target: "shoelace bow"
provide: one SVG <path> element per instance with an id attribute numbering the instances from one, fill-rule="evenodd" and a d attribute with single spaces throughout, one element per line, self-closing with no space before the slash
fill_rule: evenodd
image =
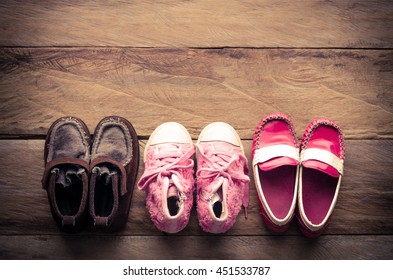
<path id="1" fill-rule="evenodd" d="M 199 168 L 196 174 L 198 179 L 211 179 L 215 180 L 217 178 L 222 177 L 228 180 L 232 184 L 234 184 L 234 181 L 238 181 L 241 186 L 243 194 L 242 202 L 244 209 L 246 218 L 248 217 L 249 195 L 249 184 L 250 180 L 249 177 L 242 172 L 236 170 L 235 166 L 239 164 L 243 167 L 245 166 L 247 169 L 247 159 L 243 155 L 239 155 L 235 157 L 227 151 L 223 150 L 209 150 L 206 156 L 203 152 L 203 148 L 197 144 L 197 148 L 199 151 L 199 155 L 202 159 L 208 166 L 208 167 Z M 214 194 L 210 194 L 208 197 L 212 196 Z"/>
<path id="2" fill-rule="evenodd" d="M 171 178 L 172 174 L 176 175 L 179 179 L 181 185 L 185 185 L 183 177 L 179 171 L 184 170 L 189 168 L 193 168 L 193 161 L 190 157 L 194 154 L 194 146 L 192 146 L 184 153 L 180 152 L 178 146 L 174 144 L 167 144 L 167 146 L 162 148 L 162 150 L 167 150 L 164 152 L 160 152 L 155 158 L 157 166 L 145 171 L 138 183 L 138 188 L 143 190 L 151 183 L 156 180 L 161 186 L 163 182 L 163 177 Z M 185 199 L 183 192 L 181 199 Z"/>

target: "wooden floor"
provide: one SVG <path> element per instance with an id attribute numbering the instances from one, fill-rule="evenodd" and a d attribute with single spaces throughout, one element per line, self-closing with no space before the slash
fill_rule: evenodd
<path id="1" fill-rule="evenodd" d="M 206 0 L 134 1 L 5 1 L 0 4 L 0 259 L 393 259 L 393 1 L 329 1 L 210 1 Z M 249 162 L 253 132 L 261 117 L 276 110 L 292 115 L 299 139 L 310 120 L 317 117 L 329 117 L 339 123 L 346 137 L 345 174 L 337 205 L 330 225 L 325 234 L 316 240 L 310 240 L 302 236 L 295 221 L 285 234 L 277 235 L 267 230 L 260 218 L 254 182 L 251 182 L 249 220 L 240 215 L 234 227 L 224 235 L 205 234 L 199 226 L 194 207 L 187 228 L 178 234 L 165 235 L 155 228 L 145 207 L 144 193 L 135 189 L 128 224 L 124 230 L 115 234 L 100 234 L 89 228 L 77 235 L 64 234 L 57 229 L 51 217 L 45 191 L 41 189 L 40 182 L 43 171 L 43 154 L 44 138 L 51 123 L 61 116 L 72 115 L 84 119 L 91 132 L 102 117 L 109 115 L 120 115 L 131 121 L 137 130 L 142 151 L 153 129 L 164 121 L 182 122 L 195 140 L 204 126 L 213 121 L 224 121 L 234 126 L 243 140 Z M 144 171 L 142 161 L 139 175 Z"/>

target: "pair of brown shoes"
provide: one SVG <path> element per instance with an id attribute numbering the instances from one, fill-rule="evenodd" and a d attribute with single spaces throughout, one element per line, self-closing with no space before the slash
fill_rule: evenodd
<path id="1" fill-rule="evenodd" d="M 95 130 L 92 143 L 88 129 L 82 120 L 74 117 L 64 117 L 57 120 L 50 126 L 45 143 L 45 169 L 42 181 L 43 188 L 47 190 L 48 197 L 52 214 L 59 228 L 68 232 L 75 232 L 80 231 L 90 217 L 95 227 L 108 231 L 115 231 L 123 228 L 127 221 L 134 185 L 136 181 L 139 159 L 139 146 L 136 132 L 131 123 L 122 117 L 110 116 L 101 120 Z"/>

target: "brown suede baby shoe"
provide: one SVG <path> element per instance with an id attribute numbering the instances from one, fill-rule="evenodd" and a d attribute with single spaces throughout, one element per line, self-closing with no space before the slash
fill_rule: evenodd
<path id="1" fill-rule="evenodd" d="M 46 138 L 44 155 L 45 165 L 45 169 L 42 181 L 42 186 L 47 192 L 52 214 L 59 228 L 67 232 L 78 232 L 85 223 L 86 218 L 88 195 L 88 178 L 90 154 L 90 135 L 87 127 L 80 119 L 72 117 L 64 117 L 55 121 L 50 127 Z"/>
<path id="2" fill-rule="evenodd" d="M 91 175 L 90 180 L 89 211 L 95 227 L 99 228 L 105 231 L 115 231 L 124 227 L 128 219 L 128 215 L 134 186 L 136 180 L 139 162 L 139 146 L 136 132 L 130 122 L 123 118 L 115 116 L 111 116 L 102 119 L 95 129 L 93 145 L 92 144 L 90 171 Z"/>

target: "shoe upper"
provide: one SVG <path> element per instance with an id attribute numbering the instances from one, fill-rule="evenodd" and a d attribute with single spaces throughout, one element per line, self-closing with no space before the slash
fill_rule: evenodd
<path id="1" fill-rule="evenodd" d="M 43 188 L 47 190 L 50 205 L 52 214 L 59 228 L 65 231 L 72 232 L 79 231 L 85 222 L 88 196 L 88 178 L 90 155 L 90 134 L 85 124 L 80 119 L 72 117 L 64 117 L 55 121 L 50 127 L 46 138 L 45 147 L 45 170 L 42 181 Z"/>
<path id="2" fill-rule="evenodd" d="M 90 215 L 95 226 L 107 231 L 113 231 L 121 229 L 127 223 L 133 188 L 135 183 L 139 161 L 139 146 L 136 133 L 132 125 L 126 119 L 115 116 L 109 116 L 100 121 L 96 128 L 92 147 L 90 168 L 91 172 L 90 183 L 89 205 Z"/>
<path id="3" fill-rule="evenodd" d="M 188 223 L 193 201 L 193 184 L 194 186 L 193 172 L 194 162 L 192 158 L 194 153 L 194 146 L 191 138 L 185 128 L 180 124 L 171 122 L 160 125 L 153 133 L 149 139 L 145 149 L 145 169 L 143 174 L 138 183 L 138 188 L 146 192 L 146 205 L 152 220 L 157 228 L 162 231 L 170 233 L 180 232 Z"/>
<path id="4" fill-rule="evenodd" d="M 202 131 L 197 144 L 197 156 L 198 160 L 197 181 L 197 209 L 200 225 L 205 232 L 222 233 L 228 231 L 234 224 L 242 205 L 244 206 L 246 218 L 249 199 L 249 181 L 247 165 L 247 160 L 243 152 L 240 139 L 232 127 L 224 123 L 213 123 L 208 126 Z"/>

